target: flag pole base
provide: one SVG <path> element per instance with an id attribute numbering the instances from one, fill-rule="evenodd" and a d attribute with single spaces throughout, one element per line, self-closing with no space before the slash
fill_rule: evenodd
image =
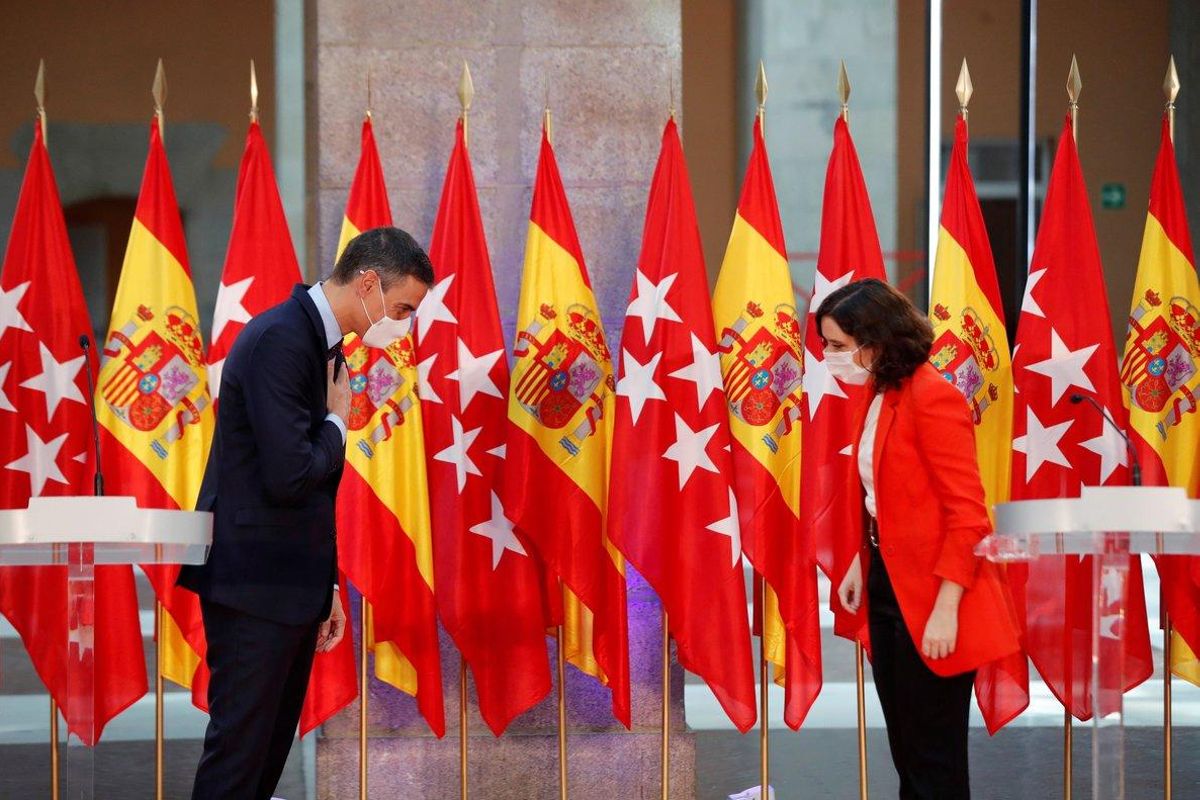
<path id="1" fill-rule="evenodd" d="M 670 677 L 670 637 L 667 614 L 664 607 L 662 614 L 662 723 L 661 746 L 661 800 L 669 800 L 670 749 L 670 701 L 671 684 Z"/>
<path id="2" fill-rule="evenodd" d="M 51 696 L 50 703 L 50 730 L 49 734 L 50 746 L 50 773 L 51 795 L 52 800 L 59 800 L 60 793 L 59 780 L 59 757 L 58 744 L 59 732 L 58 707 L 56 702 Z"/>
<path id="3" fill-rule="evenodd" d="M 568 795 L 567 774 L 567 754 L 566 715 L 565 670 L 565 641 L 564 625 L 559 625 L 556 630 L 557 642 L 556 670 L 557 676 L 558 734 L 559 800 L 567 800 Z"/>
<path id="4" fill-rule="evenodd" d="M 163 617 L 164 611 L 162 603 L 156 600 L 155 609 L 156 657 L 155 695 L 155 800 L 163 800 L 164 794 L 164 692 L 163 673 L 164 655 L 163 651 L 164 629 Z"/>
<path id="5" fill-rule="evenodd" d="M 460 707 L 459 715 L 460 735 L 460 792 L 461 800 L 468 800 L 468 745 L 467 690 L 467 664 L 464 657 L 460 655 L 459 703 Z"/>
<path id="6" fill-rule="evenodd" d="M 368 800 L 368 777 L 367 773 L 368 761 L 368 736 L 367 732 L 368 710 L 368 685 L 369 675 L 368 670 L 369 640 L 373 633 L 372 607 L 364 595 L 361 601 L 360 669 L 359 749 L 359 800 Z M 333 602 L 339 602 L 339 598 L 335 597 Z"/>
<path id="7" fill-rule="evenodd" d="M 863 657 L 864 653 L 862 643 L 856 639 L 855 646 L 855 657 L 857 713 L 859 791 L 860 800 L 868 800 L 868 774 L 866 732 L 865 683 Z"/>

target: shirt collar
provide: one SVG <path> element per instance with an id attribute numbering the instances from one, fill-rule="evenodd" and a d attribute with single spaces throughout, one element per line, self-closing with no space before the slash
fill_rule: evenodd
<path id="1" fill-rule="evenodd" d="M 322 283 L 318 282 L 309 288 L 308 292 L 315 305 L 323 324 L 327 347 L 331 349 L 343 341 L 343 335 L 327 298 L 322 288 Z"/>

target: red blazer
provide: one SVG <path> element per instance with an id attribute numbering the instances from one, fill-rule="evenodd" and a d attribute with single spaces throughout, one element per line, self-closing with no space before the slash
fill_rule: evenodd
<path id="1" fill-rule="evenodd" d="M 882 401 L 874 451 L 875 494 L 881 553 L 906 624 L 918 650 L 943 578 L 965 586 L 959 610 L 956 648 L 952 656 L 924 662 L 938 675 L 947 676 L 966 672 L 1020 650 L 1018 622 L 1006 582 L 996 565 L 974 555 L 974 546 L 992 530 L 977 462 L 972 415 L 961 393 L 926 362 L 900 388 L 887 391 Z M 863 408 L 855 429 L 852 497 L 864 497 L 857 466 L 858 447 L 867 414 Z"/>

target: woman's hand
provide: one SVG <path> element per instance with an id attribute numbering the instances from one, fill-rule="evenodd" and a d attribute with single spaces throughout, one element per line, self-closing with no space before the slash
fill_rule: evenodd
<path id="1" fill-rule="evenodd" d="M 932 612 L 927 622 L 921 644 L 922 652 L 926 658 L 934 660 L 943 658 L 955 653 L 958 625 L 958 609 L 964 589 L 961 585 L 948 580 L 943 580 Z"/>
<path id="2" fill-rule="evenodd" d="M 846 574 L 843 578 L 837 590 L 839 600 L 844 608 L 851 613 L 857 613 L 862 601 L 863 583 L 863 577 L 860 554 L 856 554 Z"/>

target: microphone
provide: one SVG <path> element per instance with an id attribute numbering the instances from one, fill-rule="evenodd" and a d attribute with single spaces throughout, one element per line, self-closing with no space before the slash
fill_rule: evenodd
<path id="1" fill-rule="evenodd" d="M 95 402 L 95 386 L 90 362 L 91 350 L 91 341 L 89 336 L 85 334 L 80 336 L 79 341 L 80 346 L 84 353 L 88 390 L 88 401 L 92 424 L 95 455 L 94 496 L 104 496 L 104 482 L 101 463 L 99 431 L 99 426 Z"/>
<path id="2" fill-rule="evenodd" d="M 1142 486 L 1142 476 L 1140 464 L 1136 451 L 1129 436 L 1111 417 L 1103 407 L 1091 396 L 1076 393 L 1071 395 L 1070 402 L 1077 405 L 1086 400 L 1118 434 L 1124 442 L 1130 457 L 1131 464 L 1130 469 L 1131 485 L 1136 486 Z"/>

